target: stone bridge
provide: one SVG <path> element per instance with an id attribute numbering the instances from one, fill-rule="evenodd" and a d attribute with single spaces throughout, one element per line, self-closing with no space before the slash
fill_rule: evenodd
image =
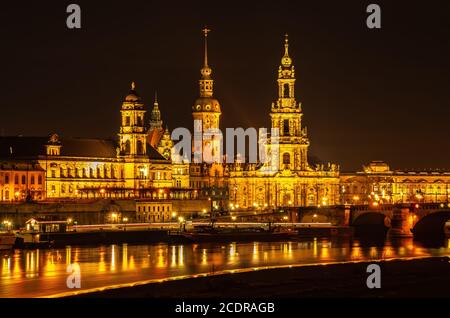
<path id="1" fill-rule="evenodd" d="M 389 229 L 389 233 L 393 236 L 415 236 L 420 237 L 441 236 L 445 235 L 445 223 L 450 220 L 450 204 L 446 203 L 427 203 L 425 204 L 385 204 L 376 206 L 362 205 L 331 206 L 319 208 L 315 207 L 307 207 L 295 208 L 297 213 L 294 221 L 311 223 L 318 222 L 329 222 L 335 225 L 348 226 L 352 226 L 363 231 L 370 228 Z"/>

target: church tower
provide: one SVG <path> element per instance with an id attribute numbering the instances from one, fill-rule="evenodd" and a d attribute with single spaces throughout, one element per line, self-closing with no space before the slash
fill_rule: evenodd
<path id="1" fill-rule="evenodd" d="M 202 161 L 207 158 L 211 160 L 221 155 L 220 151 L 221 139 L 218 135 L 221 112 L 221 108 L 218 100 L 213 97 L 213 86 L 214 82 L 211 77 L 212 69 L 208 66 L 207 40 L 209 29 L 206 28 L 202 30 L 204 34 L 204 62 L 201 71 L 201 78 L 199 81 L 200 95 L 193 106 L 192 111 L 194 122 L 194 130 L 197 132 L 193 134 L 195 139 L 200 142 L 193 142 L 193 152 L 198 154 L 202 153 L 203 155 Z M 202 134 L 203 138 L 199 135 Z"/>
<path id="2" fill-rule="evenodd" d="M 157 93 L 155 93 L 155 98 L 152 111 L 150 117 L 150 130 L 157 129 L 157 130 L 161 130 L 162 128 L 161 111 L 160 113 L 157 97 Z"/>
<path id="3" fill-rule="evenodd" d="M 270 114 L 272 127 L 279 130 L 279 136 L 276 141 L 279 143 L 279 170 L 283 171 L 285 170 L 296 171 L 308 169 L 307 154 L 309 143 L 306 132 L 306 128 L 302 128 L 301 120 L 302 114 L 301 102 L 297 103 L 295 96 L 295 69 L 291 58 L 289 55 L 289 45 L 288 36 L 286 33 L 284 47 L 284 55 L 281 60 L 281 64 L 278 71 L 278 99 L 272 105 Z"/>
<path id="4" fill-rule="evenodd" d="M 135 90 L 135 83 L 132 81 L 131 89 L 122 104 L 121 113 L 121 124 L 119 136 L 120 150 L 120 155 L 127 157 L 141 157 L 146 155 L 146 139 L 147 137 L 144 124 L 144 118 L 145 112 L 144 105 Z"/>

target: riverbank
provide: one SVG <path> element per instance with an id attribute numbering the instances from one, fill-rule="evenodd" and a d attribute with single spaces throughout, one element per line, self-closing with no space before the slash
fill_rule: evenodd
<path id="1" fill-rule="evenodd" d="M 336 298 L 348 297 L 391 298 L 418 297 L 450 297 L 450 262 L 449 257 L 396 260 L 385 261 L 306 266 L 298 267 L 271 269 L 240 273 L 194 278 L 105 290 L 76 296 L 74 297 L 143 298 L 279 298 L 315 298 L 319 297 Z M 381 268 L 381 289 L 367 289 L 366 281 L 369 274 L 365 271 L 370 263 L 378 263 Z"/>

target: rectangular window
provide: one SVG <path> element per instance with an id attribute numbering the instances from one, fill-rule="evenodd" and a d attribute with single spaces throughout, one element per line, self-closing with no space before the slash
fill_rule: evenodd
<path id="1" fill-rule="evenodd" d="M 9 184 L 10 180 L 9 179 L 9 174 L 5 174 L 5 184 Z"/>
<path id="2" fill-rule="evenodd" d="M 19 177 L 20 176 L 16 175 L 14 177 L 14 182 L 16 185 L 19 184 Z"/>
<path id="3" fill-rule="evenodd" d="M 56 178 L 56 170 L 51 170 L 51 176 L 52 178 Z"/>
<path id="4" fill-rule="evenodd" d="M 42 180 L 43 182 L 42 177 L 40 174 L 38 177 L 38 184 L 41 185 L 42 185 Z"/>
<path id="5" fill-rule="evenodd" d="M 30 183 L 33 185 L 35 184 L 35 177 L 33 174 L 31 177 Z"/>

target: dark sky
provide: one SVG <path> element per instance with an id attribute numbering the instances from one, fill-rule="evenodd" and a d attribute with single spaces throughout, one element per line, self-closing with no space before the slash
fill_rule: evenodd
<path id="1" fill-rule="evenodd" d="M 0 12 L 1 60 L 1 108 L 0 127 L 2 135 L 45 135 L 55 132 L 65 136 L 112 137 L 118 132 L 121 101 L 128 92 L 131 80 L 137 81 L 137 90 L 150 107 L 157 89 L 164 121 L 171 127 L 192 127 L 191 107 L 198 94 L 198 82 L 202 56 L 202 27 L 207 24 L 212 30 L 209 39 L 209 59 L 215 81 L 215 94 L 223 108 L 222 127 L 269 127 L 269 112 L 271 103 L 276 97 L 276 76 L 283 50 L 283 35 L 288 31 L 297 77 L 296 96 L 303 104 L 303 123 L 307 126 L 311 144 L 310 151 L 323 160 L 339 163 L 343 170 L 358 169 L 369 160 L 386 160 L 393 168 L 450 168 L 450 105 L 449 98 L 450 86 L 449 1 L 148 1 L 63 1 L 3 2 Z M 366 27 L 366 5 L 377 2 L 382 8 L 382 30 L 371 30 Z M 71 3 L 80 4 L 82 11 L 82 30 L 66 29 L 66 6 Z"/>

